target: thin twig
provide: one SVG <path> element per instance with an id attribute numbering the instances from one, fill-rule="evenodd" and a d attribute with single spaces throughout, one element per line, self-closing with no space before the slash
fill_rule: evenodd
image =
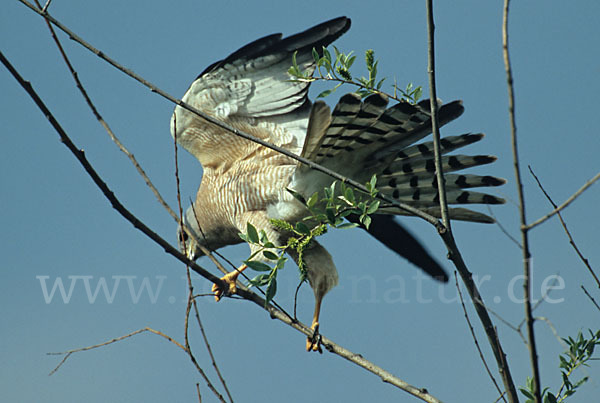
<path id="1" fill-rule="evenodd" d="M 183 345 L 171 337 L 161 332 L 149 327 L 146 327 L 122 336 L 94 345 L 76 349 L 69 350 L 64 352 L 59 352 L 47 353 L 47 355 L 64 355 L 63 359 L 60 362 L 48 375 L 54 375 L 72 354 L 103 347 L 126 339 L 142 333 L 147 332 L 157 335 L 167 340 L 175 345 L 187 354 L 188 352 Z M 210 382 L 202 370 L 196 362 L 194 362 L 195 366 L 206 382 L 208 387 L 212 390 L 222 403 L 226 403 Z"/>
<path id="2" fill-rule="evenodd" d="M 159 331 L 157 331 L 148 327 L 146 327 L 130 333 L 110 340 L 99 344 L 94 345 L 76 349 L 72 349 L 64 352 L 55 352 L 47 353 L 47 355 L 64 355 L 63 359 L 59 363 L 48 375 L 52 375 L 57 372 L 60 368 L 67 360 L 74 353 L 86 351 L 102 347 L 113 343 L 118 342 L 144 332 L 150 332 L 154 334 L 158 335 L 166 339 L 184 351 L 186 350 L 181 344 L 172 338 Z"/>
<path id="3" fill-rule="evenodd" d="M 587 258 L 585 258 L 579 249 L 574 240 L 563 218 L 561 213 L 557 210 L 557 214 L 563 228 L 569 240 L 569 242 L 576 252 L 580 259 L 584 264 L 596 282 L 596 283 L 600 289 L 600 281 L 591 266 Z M 554 208 L 557 209 L 558 207 L 546 191 L 541 183 L 539 179 L 535 174 L 530 166 L 528 166 L 530 172 L 536 181 L 539 187 L 545 196 Z"/>
<path id="4" fill-rule="evenodd" d="M 593 297 L 590 295 L 583 285 L 581 285 L 581 287 L 584 292 L 587 296 L 589 298 L 599 311 L 600 311 L 600 307 Z"/>
<path id="5" fill-rule="evenodd" d="M 472 274 L 468 269 L 459 250 L 451 230 L 450 221 L 447 211 L 447 205 L 441 161 L 441 153 L 439 129 L 437 125 L 437 103 L 435 83 L 434 54 L 434 25 L 432 0 L 427 0 L 426 4 L 427 14 L 428 40 L 428 64 L 432 121 L 432 130 L 434 134 L 434 152 L 436 156 L 436 174 L 443 225 L 437 225 L 438 231 L 448 249 L 448 256 L 455 266 L 468 292 L 477 314 L 482 324 L 498 366 L 498 370 L 501 375 L 510 403 L 518 402 L 518 397 L 506 358 L 504 353 L 496 330 L 486 309 L 478 289 L 472 278 Z"/>
<path id="6" fill-rule="evenodd" d="M 435 76 L 435 41 L 434 36 L 435 26 L 433 14 L 433 0 L 426 0 L 427 17 L 428 39 L 428 70 L 430 98 L 430 104 L 435 166 L 436 171 L 437 185 L 442 222 L 443 222 L 446 231 L 451 231 L 451 225 L 448 213 L 447 195 L 445 188 L 445 178 L 443 174 L 442 156 L 441 152 L 439 124 L 437 115 L 438 111 L 438 106 L 436 85 Z"/>
<path id="7" fill-rule="evenodd" d="M 495 223 L 499 228 L 506 236 L 506 237 L 514 243 L 520 249 L 522 249 L 522 246 L 516 238 L 511 235 L 508 231 L 495 216 L 492 209 L 491 209 L 490 205 L 486 205 L 488 212 L 488 213 L 495 221 Z"/>
<path id="8" fill-rule="evenodd" d="M 52 0 L 47 0 L 47 1 L 43 8 L 42 7 L 42 12 L 46 13 L 50 5 Z M 36 0 L 36 4 L 37 4 L 39 8 L 41 8 L 39 3 Z"/>
<path id="9" fill-rule="evenodd" d="M 570 204 L 586 190 L 592 185 L 600 179 L 600 172 L 593 177 L 589 180 L 578 190 L 566 200 L 561 205 L 557 207 L 551 212 L 526 226 L 527 229 L 531 229 L 541 224 L 565 208 Z"/>
<path id="10" fill-rule="evenodd" d="M 61 140 L 82 166 L 114 208 L 129 222 L 163 248 L 166 252 L 187 265 L 197 273 L 208 280 L 221 286 L 226 287 L 225 283 L 190 259 L 154 232 L 124 207 L 107 185 L 99 176 L 87 159 L 83 151 L 78 149 L 47 107 L 39 97 L 29 82 L 25 81 L 0 51 L 0 60 L 33 100 L 60 136 Z M 327 350 L 363 368 L 379 377 L 383 381 L 395 386 L 424 401 L 436 403 L 441 401 L 431 395 L 423 388 L 419 388 L 409 384 L 382 368 L 365 359 L 362 355 L 354 353 L 322 336 L 321 343 Z M 313 336 L 313 330 L 305 324 L 295 320 L 288 315 L 271 305 L 265 305 L 264 299 L 254 293 L 240 288 L 237 293 L 240 297 L 253 303 L 268 312 L 271 317 L 280 321 L 297 330 L 306 336 Z M 198 368 L 197 362 L 193 361 Z"/>
<path id="11" fill-rule="evenodd" d="M 224 388 L 227 395 L 231 403 L 233 403 L 233 399 L 228 388 L 225 380 L 221 373 L 221 372 L 217 364 L 213 353 L 200 318 L 199 312 L 196 301 L 194 298 L 193 305 L 196 319 L 204 341 L 207 350 L 211 359 L 212 364 L 219 379 Z"/>
<path id="12" fill-rule="evenodd" d="M 515 114 L 515 103 L 513 78 L 509 52 L 508 31 L 509 6 L 510 0 L 505 0 L 503 10 L 502 38 L 503 44 L 503 55 L 507 78 L 508 99 L 509 107 L 509 116 L 511 131 L 511 141 L 513 157 L 514 170 L 518 194 L 520 218 L 521 232 L 522 237 L 521 244 L 523 248 L 523 266 L 524 278 L 523 282 L 524 294 L 524 302 L 525 318 L 527 323 L 528 345 L 532 370 L 533 386 L 533 395 L 536 403 L 541 403 L 541 397 L 540 386 L 541 384 L 537 351 L 534 328 L 534 319 L 532 315 L 530 275 L 531 269 L 530 265 L 531 261 L 531 256 L 529 248 L 528 230 L 526 216 L 524 192 L 521 175 L 517 139 L 517 132 Z"/>
<path id="13" fill-rule="evenodd" d="M 488 366 L 475 334 L 474 330 L 468 315 L 458 281 L 456 271 L 454 272 L 455 280 L 455 285 L 458 291 L 459 296 L 464 315 L 466 320 L 474 342 L 486 371 L 500 395 L 500 398 L 506 402 L 506 400 L 504 397 L 505 392 L 500 389 L 497 383 Z"/>

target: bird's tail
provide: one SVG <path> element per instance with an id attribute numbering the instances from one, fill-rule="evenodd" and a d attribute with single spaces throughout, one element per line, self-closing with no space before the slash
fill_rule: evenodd
<path id="1" fill-rule="evenodd" d="M 419 142 L 431 133 L 430 100 L 422 101 L 415 105 L 403 101 L 387 109 L 388 99 L 385 95 L 374 94 L 362 100 L 358 95 L 351 93 L 343 96 L 331 114 L 323 102 L 314 103 L 304 148 L 302 155 L 307 158 L 362 183 L 366 182 L 375 173 L 378 178 L 378 189 L 388 196 L 398 201 L 418 208 L 434 216 L 440 217 L 439 198 L 432 141 Z M 505 183 L 504 179 L 486 175 L 466 174 L 458 171 L 494 162 L 496 157 L 488 155 L 464 155 L 451 153 L 458 149 L 481 140 L 484 134 L 469 134 L 441 138 L 442 165 L 445 176 L 447 202 L 452 205 L 483 204 L 500 204 L 505 202 L 501 197 L 470 190 L 474 188 L 499 186 Z M 454 101 L 438 107 L 438 119 L 441 126 L 459 117 L 464 111 L 461 101 Z M 450 208 L 450 216 L 454 219 L 489 223 L 494 221 L 490 216 L 465 208 Z M 397 214 L 407 214 L 404 210 L 393 207 L 383 207 L 378 213 Z M 308 172 L 302 172 L 309 178 Z"/>

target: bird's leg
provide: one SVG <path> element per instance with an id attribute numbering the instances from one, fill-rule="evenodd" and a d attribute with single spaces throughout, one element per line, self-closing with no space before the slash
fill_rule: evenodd
<path id="1" fill-rule="evenodd" d="M 215 299 L 218 303 L 223 295 L 228 295 L 235 294 L 237 290 L 236 284 L 237 278 L 241 272 L 245 270 L 248 267 L 244 264 L 238 268 L 228 273 L 220 279 L 229 285 L 227 290 L 223 290 L 221 286 L 217 284 L 213 284 L 212 291 L 215 295 Z"/>
<path id="2" fill-rule="evenodd" d="M 323 296 L 317 297 L 315 299 L 315 308 L 311 328 L 313 330 L 313 334 L 311 337 L 307 337 L 306 348 L 307 351 L 317 351 L 322 353 L 320 342 L 319 325 L 319 319 L 321 304 Z"/>

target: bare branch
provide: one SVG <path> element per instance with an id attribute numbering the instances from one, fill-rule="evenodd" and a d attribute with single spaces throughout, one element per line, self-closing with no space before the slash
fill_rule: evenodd
<path id="1" fill-rule="evenodd" d="M 527 225 L 525 229 L 531 229 L 541 224 L 565 208 L 570 204 L 586 190 L 593 184 L 600 179 L 600 172 L 593 177 L 589 180 L 578 190 L 566 200 L 559 206 L 555 207 L 555 209 L 551 212 L 537 220 Z"/>
<path id="2" fill-rule="evenodd" d="M 85 156 L 84 152 L 76 147 L 50 111 L 39 97 L 29 82 L 25 81 L 0 51 L 0 60 L 33 100 L 60 136 L 61 140 L 76 158 L 114 208 L 137 229 L 142 232 L 163 248 L 166 252 L 182 262 L 204 278 L 225 288 L 226 284 L 218 278 L 191 260 L 153 231 L 125 208 L 106 184 L 99 176 Z M 329 351 L 354 363 L 381 378 L 384 382 L 389 383 L 424 401 L 436 403 L 441 401 L 430 395 L 424 388 L 418 388 L 407 383 L 380 367 L 365 359 L 362 355 L 354 353 L 323 337 L 321 341 L 324 347 Z M 252 302 L 269 313 L 272 318 L 277 319 L 308 336 L 313 336 L 313 330 L 306 325 L 292 318 L 272 305 L 265 306 L 265 300 L 253 292 L 239 288 L 236 293 L 244 299 Z M 199 368 L 192 355 L 191 358 L 195 365 Z"/>
<path id="3" fill-rule="evenodd" d="M 593 297 L 590 295 L 583 285 L 581 285 L 581 287 L 584 292 L 596 307 L 600 312 L 600 307 Z"/>
<path id="4" fill-rule="evenodd" d="M 511 235 L 508 231 L 500 222 L 494 214 L 492 209 L 491 209 L 490 205 L 486 205 L 486 206 L 488 210 L 488 214 L 495 220 L 495 223 L 499 228 L 506 236 L 509 239 L 520 249 L 522 249 L 522 246 L 516 238 Z"/>
<path id="5" fill-rule="evenodd" d="M 573 238 L 559 210 L 555 213 L 557 214 L 571 245 L 574 249 L 579 257 L 587 268 L 594 279 L 600 289 L 600 281 L 596 275 L 589 262 L 587 258 L 585 258 L 575 243 Z M 528 166 L 530 172 L 536 181 L 541 190 L 553 207 L 557 209 L 558 207 L 551 198 L 542 185 L 539 179 L 535 174 L 530 166 Z"/>
<path id="6" fill-rule="evenodd" d="M 65 355 L 61 362 L 48 374 L 51 375 L 58 371 L 71 355 L 75 353 L 86 351 L 106 346 L 132 337 L 141 333 L 148 332 L 159 336 L 167 340 L 175 345 L 189 355 L 189 353 L 183 345 L 175 340 L 171 337 L 159 331 L 153 329 L 149 327 L 146 327 L 127 334 L 107 341 L 99 344 L 76 349 L 69 350 L 64 352 L 46 353 L 49 355 Z M 221 395 L 216 390 L 199 365 L 194 361 L 196 368 L 205 380 L 209 388 L 222 403 L 226 403 Z"/>
<path id="7" fill-rule="evenodd" d="M 438 118 L 437 114 L 438 110 L 437 93 L 435 79 L 435 46 L 434 33 L 435 27 L 433 13 L 433 0 L 426 0 L 428 36 L 428 72 L 429 80 L 430 102 L 432 128 L 434 151 L 434 157 L 437 181 L 437 185 L 442 221 L 447 231 L 451 231 L 451 225 L 448 210 L 447 198 L 445 187 L 445 178 L 443 174 L 442 157 L 440 143 L 440 135 Z"/>
<path id="8" fill-rule="evenodd" d="M 528 346 L 533 376 L 533 394 L 536 403 L 541 403 L 540 378 L 537 350 L 534 329 L 534 320 L 531 307 L 530 262 L 531 254 L 530 254 L 523 185 L 521 178 L 520 165 L 518 153 L 517 132 L 515 114 L 515 102 L 512 70 L 510 61 L 508 35 L 509 0 L 505 0 L 503 10 L 502 38 L 503 44 L 503 54 L 507 78 L 507 82 L 509 110 L 509 116 L 511 131 L 511 142 L 512 146 L 514 170 L 518 194 L 521 230 L 522 238 L 521 242 L 523 253 L 523 261 L 524 281 L 523 279 L 525 317 L 527 322 Z"/>
<path id="9" fill-rule="evenodd" d="M 197 296 L 194 296 L 193 305 L 195 313 L 196 320 L 200 330 L 207 350 L 211 359 L 211 362 L 220 381 L 223 386 L 228 397 L 231 403 L 233 403 L 233 399 L 228 388 L 225 380 L 221 373 L 221 372 L 217 364 L 207 337 L 202 323 L 200 317 L 199 312 L 195 298 Z"/>
<path id="10" fill-rule="evenodd" d="M 486 371 L 500 395 L 500 397 L 497 401 L 501 399 L 506 402 L 506 399 L 504 397 L 505 392 L 500 389 L 497 383 L 488 366 L 477 339 L 466 309 L 463 298 L 455 271 L 455 285 L 458 291 L 459 296 L 464 315 L 466 320 L 474 342 Z"/>

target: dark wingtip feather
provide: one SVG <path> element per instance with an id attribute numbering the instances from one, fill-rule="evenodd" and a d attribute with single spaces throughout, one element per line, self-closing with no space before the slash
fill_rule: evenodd
<path id="1" fill-rule="evenodd" d="M 394 216 L 382 215 L 371 215 L 372 222 L 368 230 L 361 225 L 361 227 L 383 244 L 438 281 L 446 283 L 449 279 L 447 273 L 427 251 L 415 237 L 400 224 L 394 220 Z M 345 217 L 351 222 L 360 224 L 359 217 L 355 215 L 350 215 Z"/>
<path id="2" fill-rule="evenodd" d="M 207 67 L 197 78 L 199 78 L 208 73 L 224 65 L 240 59 L 252 59 L 269 54 L 283 51 L 292 52 L 296 50 L 300 50 L 309 46 L 316 49 L 320 54 L 322 51 L 322 47 L 327 46 L 349 30 L 352 21 L 348 18 L 343 16 L 324 22 L 304 31 L 282 39 L 282 33 L 271 34 L 256 40 L 242 47 L 224 59 L 216 62 Z"/>

